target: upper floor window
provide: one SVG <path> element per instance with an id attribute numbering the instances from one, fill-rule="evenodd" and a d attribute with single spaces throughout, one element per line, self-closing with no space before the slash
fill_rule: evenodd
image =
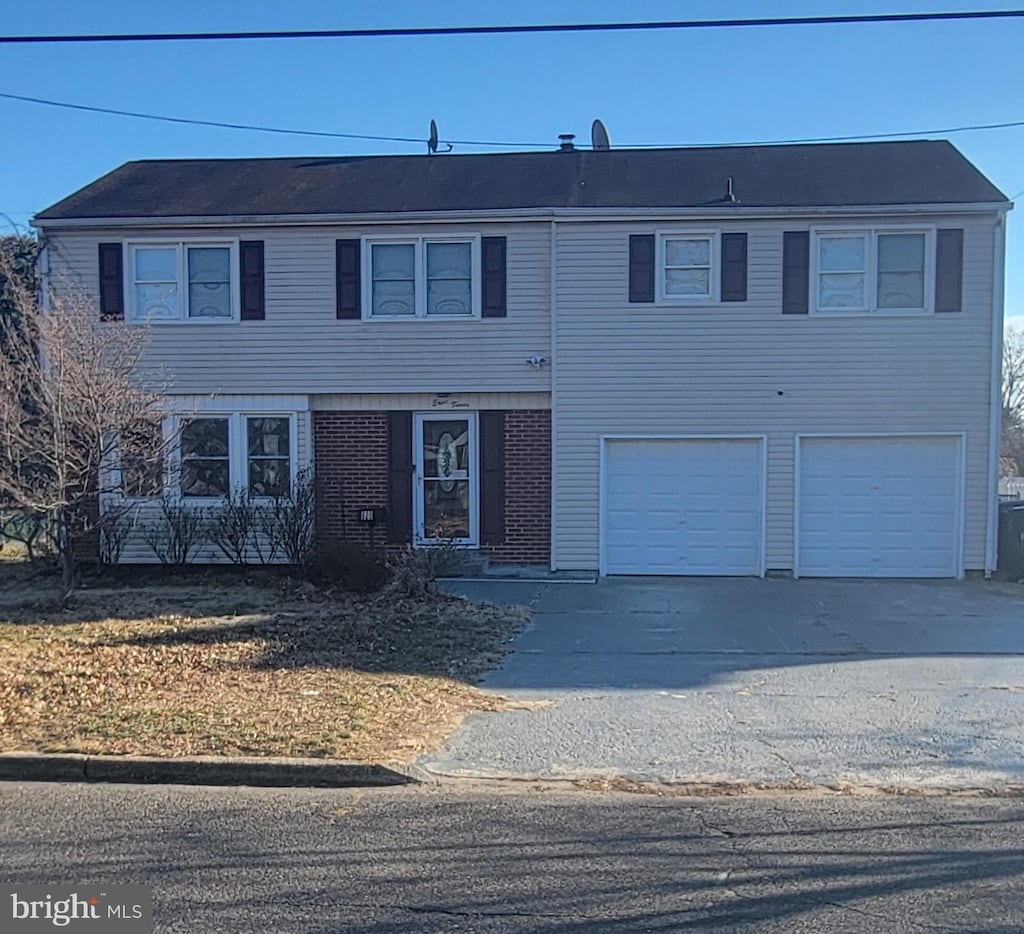
<path id="1" fill-rule="evenodd" d="M 819 230 L 815 232 L 812 254 L 812 306 L 816 313 L 873 312 L 906 313 L 931 311 L 933 306 L 931 265 L 932 237 L 930 231 L 912 230 L 877 230 Z"/>
<path id="2" fill-rule="evenodd" d="M 462 239 L 419 238 L 369 240 L 365 242 L 366 295 L 363 304 L 371 318 L 471 317 L 480 315 L 479 242 L 478 238 Z"/>
<path id="3" fill-rule="evenodd" d="M 237 246 L 230 242 L 162 242 L 128 244 L 129 313 L 129 320 L 159 322 L 191 321 L 218 322 L 237 320 L 238 314 Z"/>
<path id="4" fill-rule="evenodd" d="M 658 235 L 658 297 L 660 301 L 672 303 L 714 302 L 719 300 L 719 273 L 720 259 L 718 234 L 712 232 L 679 234 L 663 233 Z"/>

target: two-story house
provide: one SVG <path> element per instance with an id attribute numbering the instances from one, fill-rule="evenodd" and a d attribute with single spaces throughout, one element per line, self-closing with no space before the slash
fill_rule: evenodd
<path id="1" fill-rule="evenodd" d="M 166 478 L 163 494 L 198 504 L 215 503 L 237 484 L 260 496 L 281 488 L 304 466 L 318 475 L 320 538 L 420 544 L 451 537 L 499 562 L 616 574 L 954 577 L 995 567 L 1002 294 L 1006 197 L 946 141 L 755 147 L 415 156 L 154 161 L 128 163 L 37 215 L 49 284 L 73 281 L 91 293 L 108 326 L 152 325 L 147 364 L 167 366 L 174 379 L 171 409 L 189 414 L 177 431 L 181 467 Z M 141 541 L 129 544 L 122 561 L 155 560 Z"/>

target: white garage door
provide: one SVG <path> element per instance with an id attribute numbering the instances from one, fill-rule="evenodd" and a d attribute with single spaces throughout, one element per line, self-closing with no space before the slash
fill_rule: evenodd
<path id="1" fill-rule="evenodd" d="M 899 438 L 805 438 L 800 440 L 798 535 L 798 571 L 801 576 L 876 577 L 949 577 L 959 575 L 959 517 L 962 486 L 959 437 L 903 437 Z"/>
<path id="2" fill-rule="evenodd" d="M 607 440 L 604 464 L 604 520 L 603 524 L 604 574 L 694 575 L 752 575 L 761 573 L 763 473 L 760 441 L 747 439 L 674 440 Z"/>

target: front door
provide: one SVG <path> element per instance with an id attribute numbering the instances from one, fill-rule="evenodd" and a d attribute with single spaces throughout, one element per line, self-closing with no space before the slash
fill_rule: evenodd
<path id="1" fill-rule="evenodd" d="M 414 538 L 420 544 L 447 542 L 469 545 L 477 544 L 478 537 L 478 514 L 477 423 L 475 414 L 432 413 L 416 415 L 414 423 L 414 449 L 416 456 L 414 500 Z"/>

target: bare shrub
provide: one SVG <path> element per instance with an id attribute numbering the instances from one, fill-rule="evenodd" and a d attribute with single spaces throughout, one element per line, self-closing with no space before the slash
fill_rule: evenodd
<path id="1" fill-rule="evenodd" d="M 436 593 L 435 582 L 438 578 L 458 573 L 463 566 L 463 553 L 453 542 L 444 541 L 437 544 L 419 548 L 408 547 L 388 559 L 389 580 L 384 588 L 384 593 L 389 596 L 424 598 Z"/>
<path id="2" fill-rule="evenodd" d="M 166 498 L 160 501 L 161 513 L 160 519 L 149 524 L 145 533 L 146 541 L 162 564 L 181 566 L 188 564 L 193 551 L 209 536 L 209 522 L 204 510 L 187 506 Z"/>
<path id="3" fill-rule="evenodd" d="M 125 547 L 135 525 L 134 516 L 128 511 L 112 513 L 105 516 L 100 529 L 100 559 L 103 564 L 110 565 L 115 565 L 119 563 Z"/>
<path id="4" fill-rule="evenodd" d="M 262 521 L 262 507 L 255 503 L 245 487 L 239 486 L 231 492 L 224 502 L 218 505 L 209 525 L 209 535 L 211 540 L 233 564 L 242 565 L 246 563 L 250 555 L 257 552 L 259 547 L 258 539 Z"/>
<path id="5" fill-rule="evenodd" d="M 288 492 L 275 496 L 263 506 L 261 517 L 261 531 L 266 541 L 292 565 L 304 567 L 310 564 L 315 550 L 316 491 L 314 473 L 309 469 L 298 470 Z"/>

